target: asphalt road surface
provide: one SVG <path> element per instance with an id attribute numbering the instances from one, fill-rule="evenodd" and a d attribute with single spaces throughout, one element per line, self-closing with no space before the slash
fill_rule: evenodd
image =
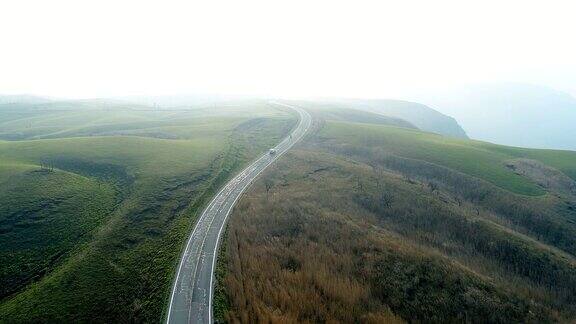
<path id="1" fill-rule="evenodd" d="M 311 125 L 311 117 L 306 111 L 298 107 L 280 103 L 272 102 L 272 104 L 283 106 L 296 110 L 300 117 L 298 124 L 291 134 L 269 152 L 267 152 L 232 179 L 217 194 L 203 212 L 188 240 L 178 268 L 171 296 L 168 312 L 167 323 L 213 323 L 212 304 L 214 281 L 214 271 L 219 241 L 228 216 L 236 202 L 242 193 L 259 174 L 303 137 Z"/>

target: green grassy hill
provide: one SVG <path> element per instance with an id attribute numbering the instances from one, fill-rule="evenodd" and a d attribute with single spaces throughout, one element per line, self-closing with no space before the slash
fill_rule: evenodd
<path id="1" fill-rule="evenodd" d="M 364 99 L 326 99 L 317 101 L 295 101 L 296 104 L 300 104 L 315 111 L 324 112 L 337 112 L 350 111 L 347 121 L 363 122 L 361 119 L 370 118 L 369 123 L 373 123 L 380 118 L 394 119 L 403 123 L 408 123 L 423 131 L 432 132 L 446 136 L 458 138 L 468 138 L 465 132 L 454 118 L 445 115 L 427 106 L 418 103 L 396 100 L 392 100 L 374 99 L 370 100 Z M 328 119 L 333 120 L 339 120 L 331 116 L 324 116 Z M 406 125 L 396 125 L 404 127 Z"/>
<path id="2" fill-rule="evenodd" d="M 449 138 L 412 129 L 383 124 L 350 122 L 316 113 L 320 121 L 315 133 L 260 178 L 241 200 L 230 219 L 227 241 L 219 263 L 219 313 L 221 318 L 231 321 L 314 322 L 336 321 L 381 323 L 386 322 L 568 322 L 576 319 L 576 152 L 521 149 L 468 140 Z"/>
<path id="3" fill-rule="evenodd" d="M 36 166 L 27 164 L 0 165 L 0 218 L 0 261 L 0 296 L 6 296 L 23 288 L 27 283 L 40 277 L 64 259 L 74 247 L 87 241 L 92 233 L 111 211 L 116 202 L 116 195 L 111 185 L 73 173 L 57 170 L 53 172 L 42 170 Z"/>
<path id="4" fill-rule="evenodd" d="M 339 121 L 343 122 L 366 123 L 380 125 L 384 125 L 395 126 L 404 128 L 417 129 L 413 124 L 405 120 L 393 117 L 383 115 L 379 115 L 372 113 L 359 110 L 355 110 L 327 105 L 328 106 L 318 105 L 311 110 L 317 120 Z M 304 106 L 308 108 L 308 105 Z"/>
<path id="5" fill-rule="evenodd" d="M 23 103 L 15 104 L 0 104 L 0 139 L 9 140 L 42 139 L 87 136 L 106 136 L 123 135 L 175 139 L 190 139 L 198 135 L 203 135 L 210 130 L 214 136 L 226 136 L 226 132 L 253 115 L 257 117 L 275 117 L 276 113 L 260 101 L 250 100 L 231 102 L 217 106 L 211 105 L 194 107 L 190 109 L 180 108 L 171 108 L 160 109 L 113 101 L 97 100 L 87 101 L 58 101 L 36 104 Z"/>
<path id="6" fill-rule="evenodd" d="M 0 142 L 0 322 L 158 322 L 162 318 L 181 249 L 197 214 L 212 195 L 234 172 L 282 138 L 295 123 L 295 116 L 260 102 L 240 102 L 233 105 L 192 110 L 145 111 L 120 107 L 103 109 L 97 105 L 80 109 L 65 109 L 60 105 L 33 107 L 23 116 L 12 118 L 6 113 L 0 123 L 4 138 L 21 139 Z"/>
<path id="7" fill-rule="evenodd" d="M 495 145 L 483 142 L 456 139 L 419 131 L 409 130 L 404 128 L 382 127 L 378 125 L 364 124 L 334 121 L 329 121 L 327 127 L 323 129 L 319 136 L 336 145 L 361 146 L 373 145 L 377 151 L 413 159 L 421 160 L 449 168 L 489 181 L 502 188 L 522 195 L 541 195 L 545 192 L 529 179 L 511 172 L 506 166 L 506 161 L 521 157 L 535 159 L 555 167 L 576 180 L 576 166 L 574 162 L 576 158 L 576 152 L 570 151 L 536 150 L 524 149 Z"/>

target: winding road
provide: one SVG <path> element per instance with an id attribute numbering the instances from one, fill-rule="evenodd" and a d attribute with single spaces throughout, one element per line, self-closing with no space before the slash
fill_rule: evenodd
<path id="1" fill-rule="evenodd" d="M 294 109 L 299 115 L 299 121 L 293 132 L 269 152 L 267 152 L 237 175 L 223 187 L 204 210 L 187 242 L 177 270 L 175 281 L 172 289 L 167 318 L 167 323 L 171 324 L 182 323 L 213 323 L 212 304 L 214 284 L 214 272 L 219 242 L 228 216 L 236 202 L 244 191 L 258 175 L 296 143 L 302 139 L 311 126 L 311 116 L 304 110 L 298 107 L 276 102 L 270 102 L 272 104 Z"/>

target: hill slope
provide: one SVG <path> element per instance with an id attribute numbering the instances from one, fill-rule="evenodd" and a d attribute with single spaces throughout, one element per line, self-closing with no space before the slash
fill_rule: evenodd
<path id="1" fill-rule="evenodd" d="M 296 118 L 265 103 L 240 103 L 234 107 L 223 107 L 212 113 L 193 111 L 136 111 L 129 109 L 101 109 L 95 106 L 66 110 L 53 107 L 4 124 L 7 136 L 20 132 L 26 140 L 0 141 L 0 318 L 0 322 L 158 322 L 162 319 L 181 249 L 197 215 L 206 201 L 232 173 L 283 137 L 294 124 Z"/>
<path id="2" fill-rule="evenodd" d="M 576 152 L 518 149 L 481 142 L 450 138 L 406 128 L 326 119 L 317 123 L 317 132 L 262 177 L 239 203 L 230 219 L 226 244 L 219 262 L 219 285 L 218 314 L 229 321 L 314 322 L 336 321 L 374 323 L 412 321 L 439 322 L 549 322 L 574 320 L 576 314 Z"/>
<path id="3" fill-rule="evenodd" d="M 455 119 L 424 105 L 418 103 L 396 100 L 386 100 L 380 99 L 376 100 L 356 99 L 337 99 L 318 102 L 299 102 L 307 107 L 318 109 L 350 109 L 366 111 L 372 113 L 372 118 L 379 118 L 375 115 L 381 115 L 405 121 L 422 130 L 456 138 L 467 138 L 466 134 Z M 352 119 L 349 121 L 356 121 Z"/>
<path id="4" fill-rule="evenodd" d="M 45 103 L 51 101 L 51 99 L 43 97 L 36 96 L 30 95 L 0 95 L 0 105 L 7 104 L 34 104 Z"/>

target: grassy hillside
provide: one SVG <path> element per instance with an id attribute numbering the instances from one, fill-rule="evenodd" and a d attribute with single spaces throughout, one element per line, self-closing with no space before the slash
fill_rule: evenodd
<path id="1" fill-rule="evenodd" d="M 0 105 L 5 104 L 20 104 L 24 103 L 31 104 L 36 104 L 41 103 L 48 102 L 51 100 L 50 99 L 43 97 L 36 96 L 30 95 L 0 95 Z"/>
<path id="2" fill-rule="evenodd" d="M 331 105 L 316 105 L 312 111 L 316 119 L 320 120 L 339 121 L 343 122 L 366 123 L 380 125 L 387 125 L 413 129 L 418 129 L 412 124 L 405 120 L 393 117 L 383 115 L 379 115 L 359 110 L 348 109 L 339 107 L 335 107 Z"/>
<path id="3" fill-rule="evenodd" d="M 39 139 L 90 136 L 112 136 L 123 135 L 140 136 L 171 139 L 192 139 L 198 135 L 202 136 L 209 132 L 216 136 L 226 136 L 226 132 L 253 115 L 260 118 L 276 116 L 277 112 L 261 102 L 253 100 L 249 101 L 231 102 L 217 106 L 212 105 L 195 107 L 191 109 L 181 108 L 170 108 L 160 109 L 113 101 L 93 100 L 91 101 L 55 101 L 46 103 L 32 104 L 25 103 L 0 105 L 0 139 L 9 140 Z"/>
<path id="4" fill-rule="evenodd" d="M 0 218 L 0 288 L 0 296 L 6 296 L 20 289 L 29 282 L 39 277 L 63 260 L 74 247 L 87 241 L 91 233 L 114 208 L 116 196 L 114 190 L 108 183 L 104 183 L 72 173 L 57 170 L 52 172 L 30 165 L 23 164 L 19 165 L 0 165 Z"/>
<path id="5" fill-rule="evenodd" d="M 231 218 L 219 273 L 222 304 L 228 304 L 220 317 L 230 321 L 313 322 L 335 321 L 375 323 L 413 321 L 438 322 L 564 322 L 576 319 L 576 182 L 573 176 L 576 154 L 568 152 L 519 149 L 466 140 L 451 139 L 415 130 L 380 124 L 354 123 L 326 119 L 318 124 L 316 133 L 267 172 L 240 201 Z"/>
<path id="6" fill-rule="evenodd" d="M 418 103 L 396 100 L 382 100 L 346 99 L 332 99 L 332 100 L 300 102 L 298 103 L 316 111 L 328 112 L 347 111 L 351 112 L 346 121 L 364 122 L 361 119 L 369 118 L 368 122 L 372 123 L 376 120 L 383 118 L 393 119 L 409 123 L 417 128 L 428 132 L 432 132 L 446 136 L 458 138 L 467 138 L 466 132 L 460 126 L 456 120 L 429 107 Z M 325 116 L 325 118 L 333 120 L 339 120 L 330 116 Z M 405 127 L 405 125 L 396 125 Z"/>
<path id="7" fill-rule="evenodd" d="M 353 149 L 359 146 L 374 146 L 377 150 L 391 154 L 413 159 L 422 160 L 456 170 L 491 182 L 503 188 L 520 194 L 531 195 L 540 195 L 545 192 L 528 179 L 515 174 L 506 168 L 505 161 L 514 157 L 505 149 L 476 142 L 454 139 L 432 134 L 408 130 L 403 128 L 381 127 L 377 125 L 340 122 L 331 122 L 320 132 L 319 137 L 327 142 L 339 146 L 346 145 Z"/>
<path id="8" fill-rule="evenodd" d="M 12 322 L 158 322 L 162 318 L 179 255 L 197 214 L 218 187 L 237 170 L 283 137 L 296 122 L 293 115 L 262 103 L 244 102 L 232 106 L 212 107 L 208 110 L 146 111 L 119 108 L 111 111 L 94 106 L 84 110 L 44 109 L 24 118 L 12 119 L 4 123 L 12 128 L 2 128 L 8 138 L 18 138 L 12 134 L 21 133 L 21 141 L 0 141 L 0 240 L 1 273 L 0 319 Z"/>

